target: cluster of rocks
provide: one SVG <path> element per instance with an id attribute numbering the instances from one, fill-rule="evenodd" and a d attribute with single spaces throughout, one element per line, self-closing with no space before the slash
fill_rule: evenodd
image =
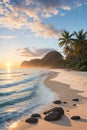
<path id="1" fill-rule="evenodd" d="M 47 111 L 46 111 L 42 113 L 46 115 L 44 118 L 44 120 L 49 121 L 55 121 L 60 120 L 63 115 L 64 115 L 64 111 L 63 108 L 59 107 L 55 107 L 51 109 Z M 31 116 L 31 117 L 25 120 L 26 122 L 31 123 L 38 123 L 38 118 L 41 118 L 41 115 L 39 114 L 34 114 L 32 115 Z"/>
<path id="2" fill-rule="evenodd" d="M 45 115 L 44 120 L 49 121 L 57 121 L 61 119 L 64 114 L 64 109 L 61 107 L 55 107 L 51 109 L 44 112 L 42 113 Z M 42 118 L 40 114 L 34 114 L 32 115 L 31 116 L 31 117 L 25 120 L 27 123 L 38 123 L 38 118 Z M 63 102 L 59 100 L 57 100 L 52 103 L 57 104 L 61 104 L 62 103 L 67 104 L 67 102 Z M 78 120 L 82 118 L 79 116 L 72 116 L 71 119 L 74 120 Z M 74 99 L 72 99 L 72 101 L 76 101 L 75 102 L 80 100 L 77 98 Z M 76 104 L 73 104 L 73 106 L 76 106 Z"/>
<path id="3" fill-rule="evenodd" d="M 59 107 L 55 107 L 49 110 L 44 112 L 43 114 L 46 114 L 45 118 L 44 119 L 44 120 L 51 121 L 55 121 L 60 120 L 63 115 L 64 115 L 64 111 L 63 108 Z"/>
<path id="4" fill-rule="evenodd" d="M 39 114 L 32 114 L 31 117 L 25 120 L 27 123 L 38 123 L 38 118 L 41 118 L 41 115 Z"/>
<path id="5" fill-rule="evenodd" d="M 65 101 L 63 102 L 60 100 L 56 100 L 52 103 L 57 104 L 66 104 L 69 103 Z M 78 98 L 74 98 L 73 100 L 72 98 L 72 101 L 77 102 L 79 102 L 79 99 Z M 78 106 L 75 104 L 73 104 L 73 106 Z"/>
<path id="6" fill-rule="evenodd" d="M 52 103 L 57 104 L 63 104 L 61 103 L 67 104 L 67 102 L 66 101 L 62 102 L 61 100 L 56 100 Z M 78 98 L 74 98 L 74 99 L 71 100 L 77 102 L 80 100 Z"/>

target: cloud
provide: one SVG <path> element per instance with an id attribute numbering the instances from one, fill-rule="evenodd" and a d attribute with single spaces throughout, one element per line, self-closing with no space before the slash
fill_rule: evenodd
<path id="1" fill-rule="evenodd" d="M 79 0 L 75 2 L 77 7 L 80 7 L 84 5 L 87 5 L 87 0 L 82 0 L 84 1 L 81 0 Z"/>
<path id="2" fill-rule="evenodd" d="M 12 39 L 17 38 L 15 36 L 11 35 L 7 36 L 0 36 L 0 39 Z"/>
<path id="3" fill-rule="evenodd" d="M 66 14 L 63 13 L 61 14 L 60 15 L 60 16 L 64 16 Z"/>
<path id="4" fill-rule="evenodd" d="M 3 10 L 0 6 L 0 15 L 4 14 L 3 13 Z"/>
<path id="5" fill-rule="evenodd" d="M 19 49 L 21 48 L 17 49 L 17 55 L 21 55 L 20 56 L 32 58 L 37 57 L 42 57 L 49 52 L 55 50 L 51 48 L 52 49 L 48 48 L 41 49 L 41 48 L 38 49 L 36 48 L 33 50 L 27 47 L 28 48 Z"/>
<path id="6" fill-rule="evenodd" d="M 1 28 L 2 26 L 7 28 L 18 29 L 25 28 L 29 29 L 37 35 L 35 36 L 41 36 L 45 38 L 53 37 L 56 38 L 60 37 L 60 33 L 61 33 L 63 29 L 59 30 L 57 29 L 52 25 L 51 25 L 44 23 L 44 20 L 51 17 L 59 15 L 59 11 L 60 9 L 64 11 L 64 10 L 69 11 L 75 6 L 81 6 L 85 4 L 87 4 L 87 1 L 85 0 L 71 0 L 73 1 L 65 0 L 1 0 L 0 3 L 0 24 Z"/>
<path id="7" fill-rule="evenodd" d="M 36 36 L 42 36 L 42 35 L 46 38 L 53 37 L 58 38 L 62 35 L 60 34 L 65 30 L 61 29 L 63 30 L 58 30 L 53 27 L 54 26 L 48 25 L 43 24 L 45 23 L 39 22 L 33 22 L 29 23 L 29 28 L 31 28 L 32 32 L 35 32 Z"/>
<path id="8" fill-rule="evenodd" d="M 22 15 L 19 17 L 19 18 L 14 16 L 10 14 L 6 14 L 6 16 L 5 17 L 1 17 L 0 20 L 0 25 L 2 23 L 3 26 L 9 28 L 15 29 L 19 29 L 23 27 L 25 24 L 24 22 L 26 22 L 26 17 Z"/>
<path id="9" fill-rule="evenodd" d="M 70 11 L 71 9 L 71 7 L 69 6 L 63 6 L 63 9 L 66 10 Z"/>

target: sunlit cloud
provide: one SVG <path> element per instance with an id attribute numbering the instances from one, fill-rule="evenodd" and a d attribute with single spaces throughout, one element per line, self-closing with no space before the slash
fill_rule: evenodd
<path id="1" fill-rule="evenodd" d="M 67 0 L 61 0 L 63 1 L 57 0 L 24 0 L 2 0 L 4 1 L 0 1 L 0 25 L 1 27 L 5 27 L 11 29 L 18 29 L 25 28 L 29 29 L 33 32 L 34 32 L 36 36 L 41 36 L 45 38 L 53 37 L 55 38 L 59 38 L 60 36 L 60 34 L 63 29 L 59 30 L 57 29 L 52 25 L 51 25 L 44 23 L 45 18 L 46 19 L 50 19 L 48 18 L 59 15 L 59 9 L 69 11 L 73 9 L 74 5 L 75 6 L 79 7 L 85 4 L 87 4 L 87 1 L 85 0 L 78 0 L 76 3 L 76 0 L 71 1 Z M 64 16 L 64 13 L 63 13 L 59 16 Z"/>
<path id="2" fill-rule="evenodd" d="M 71 7 L 69 6 L 63 6 L 63 9 L 66 10 L 70 11 L 71 9 Z"/>
<path id="3" fill-rule="evenodd" d="M 0 36 L 0 39 L 15 39 L 17 37 L 10 35 L 8 36 Z"/>
<path id="4" fill-rule="evenodd" d="M 4 14 L 3 13 L 3 10 L 0 6 L 0 15 Z"/>
<path id="5" fill-rule="evenodd" d="M 60 16 L 64 16 L 66 14 L 62 13 L 61 12 Z"/>
<path id="6" fill-rule="evenodd" d="M 61 29 L 63 30 L 58 30 L 53 27 L 54 26 L 49 25 L 39 22 L 33 22 L 29 23 L 29 28 L 31 28 L 32 32 L 33 32 L 37 35 L 35 36 L 43 36 L 45 38 L 53 37 L 58 38 L 62 35 L 60 34 L 65 30 Z"/>
<path id="7" fill-rule="evenodd" d="M 17 55 L 25 57 L 30 57 L 28 58 L 37 57 L 42 57 L 49 52 L 55 50 L 51 48 L 47 48 L 39 49 L 41 48 L 37 49 L 39 48 L 34 48 L 33 50 L 27 47 L 22 49 L 21 48 L 17 49 Z"/>

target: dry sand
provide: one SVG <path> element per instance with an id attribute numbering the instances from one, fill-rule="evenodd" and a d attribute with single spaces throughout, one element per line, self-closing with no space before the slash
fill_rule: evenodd
<path id="1" fill-rule="evenodd" d="M 38 124 L 34 125 L 29 124 L 25 122 L 25 119 L 23 119 L 17 122 L 14 122 L 9 128 L 9 130 L 58 130 L 56 129 L 63 130 L 78 130 L 76 129 L 83 130 L 87 130 L 87 72 L 78 72 L 66 70 L 61 70 L 61 69 L 59 70 L 51 70 L 51 71 L 48 77 L 45 81 L 45 83 L 50 89 L 56 93 L 61 101 L 65 101 L 68 103 L 66 104 L 55 105 L 53 103 L 52 105 L 48 107 L 50 108 L 46 108 L 46 110 L 55 106 L 60 106 L 64 108 L 65 114 L 59 121 L 52 122 L 48 122 L 43 120 L 44 116 L 41 112 L 42 119 L 39 119 L 39 120 Z M 71 116 L 74 116 L 77 115 L 81 116 L 81 120 L 77 121 L 71 120 Z M 74 98 L 79 98 L 80 101 L 79 102 L 75 102 L 71 100 Z M 73 106 L 73 104 L 76 104 L 76 106 Z M 45 111 L 44 109 L 43 112 Z M 66 111 L 68 110 L 69 112 Z"/>

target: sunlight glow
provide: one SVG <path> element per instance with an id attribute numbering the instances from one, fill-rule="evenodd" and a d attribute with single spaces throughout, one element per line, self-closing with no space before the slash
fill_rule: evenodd
<path id="1" fill-rule="evenodd" d="M 7 67 L 10 68 L 11 66 L 10 62 L 9 64 L 8 62 Z"/>

